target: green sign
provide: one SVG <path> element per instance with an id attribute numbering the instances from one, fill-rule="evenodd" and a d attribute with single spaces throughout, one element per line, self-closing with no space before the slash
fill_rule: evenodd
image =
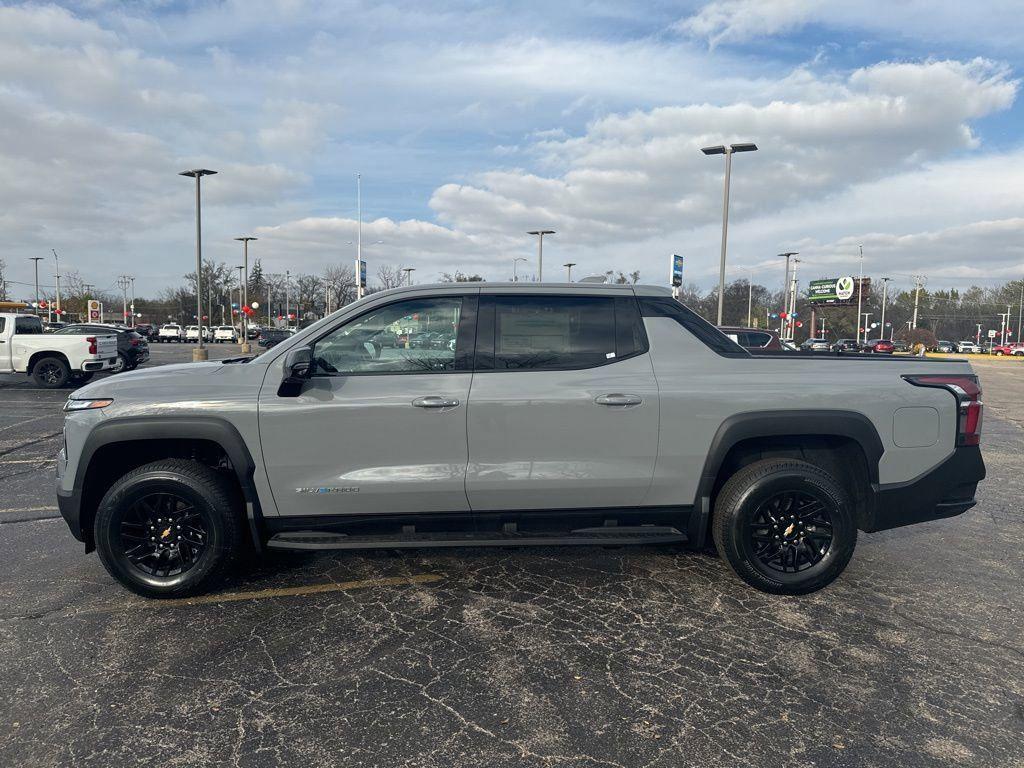
<path id="1" fill-rule="evenodd" d="M 857 295 L 857 279 L 849 276 L 810 281 L 808 288 L 808 299 L 813 304 L 823 304 L 841 306 L 845 306 L 855 303 Z M 868 290 L 870 283 L 870 278 L 863 278 L 863 288 Z"/>

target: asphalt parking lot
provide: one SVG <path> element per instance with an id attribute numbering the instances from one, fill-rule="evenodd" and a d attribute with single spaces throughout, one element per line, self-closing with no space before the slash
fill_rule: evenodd
<path id="1" fill-rule="evenodd" d="M 93 554 L 86 557 L 56 512 L 51 479 L 67 391 L 37 391 L 21 376 L 0 376 L 0 766 L 567 766 L 1024 766 L 1024 509 L 1024 361 L 978 361 L 985 394 L 984 454 L 989 473 L 976 508 L 958 518 L 862 537 L 850 568 L 833 587 L 805 598 L 774 597 L 747 589 L 714 557 L 667 548 L 486 550 L 275 555 L 219 593 L 185 602 L 144 601 L 114 584 Z M 151 365 L 189 359 L 191 346 L 153 344 Z M 234 345 L 212 345 L 211 358 L 237 354 Z"/>

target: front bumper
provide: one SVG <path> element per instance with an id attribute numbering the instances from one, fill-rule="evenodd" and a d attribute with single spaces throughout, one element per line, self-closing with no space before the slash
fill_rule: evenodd
<path id="1" fill-rule="evenodd" d="M 873 486 L 873 500 L 860 528 L 868 533 L 959 515 L 976 505 L 975 493 L 977 485 L 987 475 L 979 446 L 959 446 L 952 455 L 932 470 L 909 482 Z"/>
<path id="2" fill-rule="evenodd" d="M 59 511 L 66 522 L 74 538 L 81 542 L 85 542 L 85 535 L 80 525 L 81 492 L 76 490 L 67 491 L 57 487 L 57 503 Z"/>

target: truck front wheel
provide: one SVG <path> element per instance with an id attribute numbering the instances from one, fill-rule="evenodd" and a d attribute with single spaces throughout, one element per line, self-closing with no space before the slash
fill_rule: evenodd
<path id="1" fill-rule="evenodd" d="M 716 499 L 712 530 L 715 546 L 735 573 L 747 583 L 763 591 L 776 594 L 806 594 L 827 586 L 842 573 L 852 556 L 856 544 L 857 529 L 848 495 L 832 476 L 815 465 L 796 459 L 764 459 L 745 466 L 729 478 Z"/>
<path id="2" fill-rule="evenodd" d="M 180 597 L 203 591 L 225 574 L 243 548 L 243 528 L 235 493 L 228 481 L 216 471 L 195 461 L 180 459 L 167 459 L 141 466 L 124 475 L 109 488 L 100 503 L 94 526 L 96 547 L 103 565 L 112 576 L 127 588 L 143 596 L 159 598 Z"/>
<path id="3" fill-rule="evenodd" d="M 68 383 L 71 374 L 67 363 L 59 357 L 44 357 L 36 362 L 32 370 L 32 378 L 37 385 L 48 389 L 56 389 L 64 386 Z"/>

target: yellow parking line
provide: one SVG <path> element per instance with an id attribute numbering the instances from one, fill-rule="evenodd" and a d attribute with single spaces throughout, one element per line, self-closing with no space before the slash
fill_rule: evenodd
<path id="1" fill-rule="evenodd" d="M 0 509 L 0 514 L 35 512 L 58 511 L 57 506 L 43 506 L 41 507 L 18 508 Z"/>
<path id="2" fill-rule="evenodd" d="M 159 608 L 164 607 L 204 605 L 273 598 L 311 595 L 380 587 L 403 586 L 437 582 L 444 577 L 439 574 L 422 574 L 413 576 L 391 577 L 302 586 L 208 595 L 192 598 L 148 601 L 139 605 L 144 607 Z"/>

